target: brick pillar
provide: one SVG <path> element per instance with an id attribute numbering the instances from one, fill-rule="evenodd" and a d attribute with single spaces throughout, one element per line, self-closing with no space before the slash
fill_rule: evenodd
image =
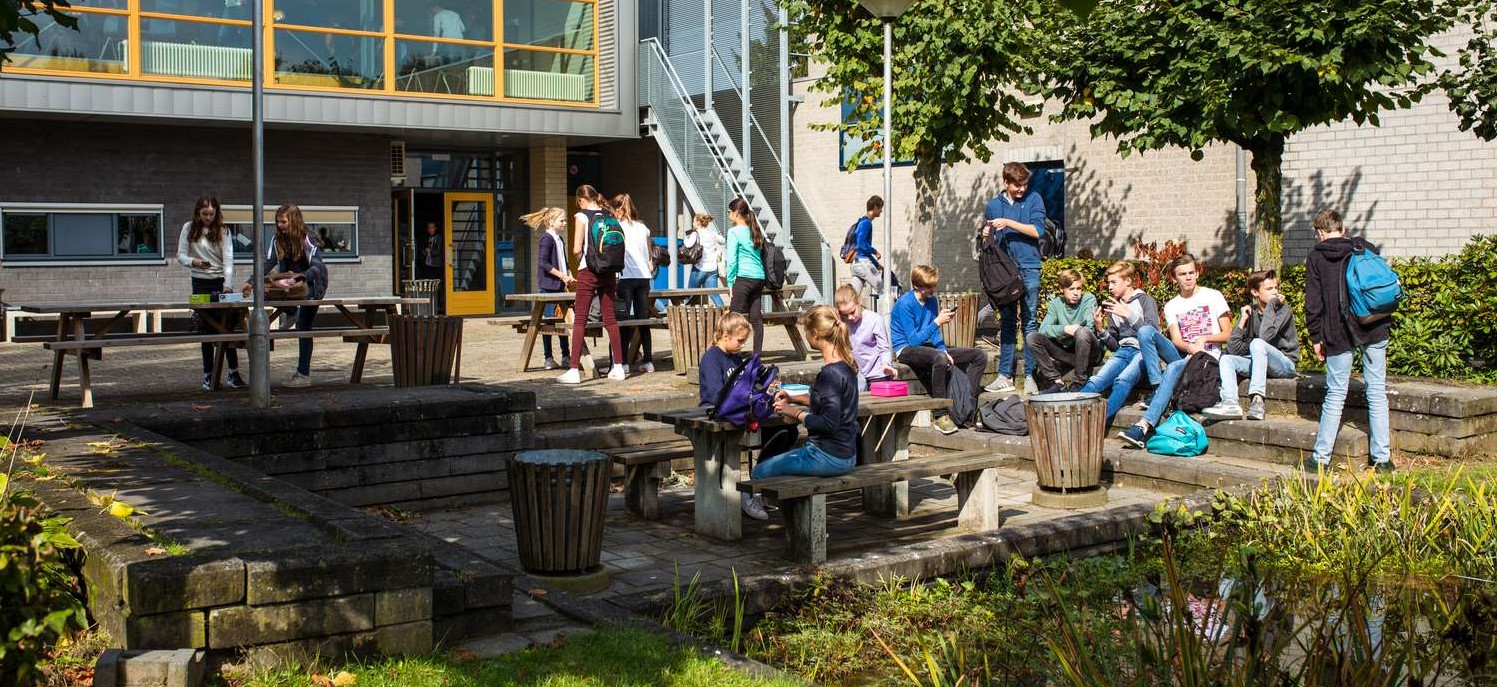
<path id="1" fill-rule="evenodd" d="M 565 137 L 553 136 L 549 137 L 533 137 L 529 148 L 530 208 L 534 211 L 544 207 L 559 207 L 570 212 L 570 196 L 567 186 L 567 146 Z M 541 231 L 533 231 L 529 239 L 531 255 L 537 255 Z M 530 291 L 538 290 L 536 272 L 533 268 L 527 276 Z"/>

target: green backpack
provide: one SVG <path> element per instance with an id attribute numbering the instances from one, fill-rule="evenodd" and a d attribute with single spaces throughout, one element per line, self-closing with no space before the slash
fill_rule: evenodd
<path id="1" fill-rule="evenodd" d="M 596 274 L 604 275 L 621 273 L 625 266 L 625 237 L 622 227 L 614 215 L 606 211 L 591 211 L 588 229 L 588 243 L 586 251 L 586 267 Z"/>

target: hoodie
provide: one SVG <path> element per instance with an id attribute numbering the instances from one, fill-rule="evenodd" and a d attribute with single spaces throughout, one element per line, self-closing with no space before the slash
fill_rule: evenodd
<path id="1" fill-rule="evenodd" d="M 1257 307 L 1251 308 L 1245 325 L 1233 328 L 1226 346 L 1227 353 L 1245 357 L 1250 356 L 1250 345 L 1253 339 L 1263 339 L 1283 353 L 1292 361 L 1299 361 L 1299 342 L 1292 309 L 1282 299 L 1276 298 L 1261 311 Z"/>
<path id="2" fill-rule="evenodd" d="M 1340 236 L 1321 241 L 1312 249 L 1306 263 L 1305 307 L 1307 328 L 1312 342 L 1321 344 L 1323 356 L 1331 356 L 1341 354 L 1360 346 L 1388 340 L 1393 318 L 1385 318 L 1369 325 L 1363 325 L 1350 315 L 1345 280 L 1346 263 L 1354 247 L 1360 247 L 1377 253 L 1376 247 L 1361 238 Z"/>
<path id="3" fill-rule="evenodd" d="M 1157 302 L 1141 289 L 1123 301 L 1130 306 L 1130 316 L 1125 318 L 1109 312 L 1109 325 L 1101 340 L 1110 350 L 1115 351 L 1122 347 L 1139 348 L 1138 332 L 1145 326 L 1159 327 L 1159 313 Z"/>

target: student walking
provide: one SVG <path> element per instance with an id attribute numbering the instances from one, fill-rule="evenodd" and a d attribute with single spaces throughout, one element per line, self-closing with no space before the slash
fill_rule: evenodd
<path id="1" fill-rule="evenodd" d="M 1103 347 L 1098 343 L 1097 305 L 1095 296 L 1085 291 L 1086 284 L 1082 275 L 1074 269 L 1065 269 L 1056 276 L 1062 293 L 1050 301 L 1044 321 L 1036 332 L 1029 334 L 1026 339 L 1026 349 L 1032 349 L 1036 365 L 1033 375 L 1042 394 L 1078 389 L 1090 375 L 1091 369 L 1101 362 Z M 1071 375 L 1070 383 L 1063 383 L 1062 370 Z"/>
<path id="2" fill-rule="evenodd" d="M 320 241 L 307 229 L 300 206 L 290 204 L 280 206 L 275 213 L 276 228 L 274 238 L 266 256 L 263 271 L 266 275 L 279 275 L 281 280 L 305 283 L 307 290 L 306 300 L 315 301 L 323 299 L 328 283 L 328 271 L 320 255 Z M 284 386 L 295 388 L 311 386 L 310 371 L 313 342 L 312 337 L 300 337 L 298 341 L 298 358 L 295 372 Z M 319 305 L 298 305 L 295 314 L 295 330 L 303 332 L 312 331 Z M 243 288 L 245 295 L 249 295 L 253 285 L 246 283 Z"/>
<path id="3" fill-rule="evenodd" d="M 1346 264 L 1354 249 L 1377 252 L 1374 246 L 1361 237 L 1346 238 L 1341 215 L 1335 210 L 1326 209 L 1318 212 L 1313 221 L 1318 241 L 1307 259 L 1305 298 L 1306 323 L 1317 359 L 1325 363 L 1326 390 L 1312 456 L 1301 465 L 1302 469 L 1313 472 L 1328 470 L 1345 403 L 1354 353 L 1360 351 L 1362 357 L 1364 389 L 1368 407 L 1370 465 L 1378 472 L 1392 472 L 1388 401 L 1386 389 L 1386 362 L 1392 319 L 1387 317 L 1366 324 L 1348 314 L 1349 305 L 1346 301 Z"/>
<path id="4" fill-rule="evenodd" d="M 557 379 L 562 384 L 581 384 L 581 369 L 582 349 L 589 311 L 594 297 L 599 300 L 602 323 L 609 340 L 613 363 L 607 376 L 610 380 L 623 381 L 627 375 L 615 309 L 617 294 L 616 273 L 599 273 L 588 265 L 588 256 L 592 249 L 592 227 L 595 221 L 612 215 L 602 194 L 590 185 L 582 184 L 576 189 L 575 198 L 580 209 L 574 216 L 573 230 L 570 245 L 579 265 L 576 277 L 576 295 L 573 306 L 573 318 L 569 369 Z"/>
<path id="5" fill-rule="evenodd" d="M 880 262 L 882 256 L 872 245 L 873 228 L 872 221 L 879 218 L 884 210 L 884 200 L 879 196 L 873 195 L 865 202 L 865 214 L 857 220 L 854 232 L 854 259 L 850 267 L 853 288 L 861 295 L 865 287 L 871 287 L 875 298 L 881 297 L 883 267 Z"/>
<path id="6" fill-rule="evenodd" d="M 179 238 L 177 253 L 178 263 L 191 269 L 191 294 L 223 294 L 232 283 L 234 267 L 232 240 L 229 232 L 223 225 L 220 202 L 215 196 L 207 195 L 197 198 L 192 219 L 183 225 Z M 232 332 L 238 325 L 238 314 L 229 311 L 212 313 L 193 309 L 194 330 L 202 334 Z M 238 354 L 234 347 L 223 343 L 229 373 L 225 384 L 231 388 L 240 388 L 247 385 L 238 372 Z M 204 342 L 201 347 L 203 377 L 201 383 L 203 390 L 211 390 L 214 358 L 216 344 Z"/>
<path id="7" fill-rule="evenodd" d="M 766 240 L 751 208 L 743 198 L 735 198 L 729 205 L 729 218 L 733 225 L 728 233 L 725 254 L 727 282 L 731 290 L 730 311 L 746 314 L 753 328 L 753 352 L 758 353 L 762 352 L 763 338 L 762 303 L 764 292 L 765 272 L 761 251 Z"/>
<path id="8" fill-rule="evenodd" d="M 1248 420 L 1264 420 L 1266 412 L 1264 399 L 1267 378 L 1294 378 L 1299 354 L 1299 342 L 1292 309 L 1279 297 L 1277 273 L 1273 270 L 1252 272 L 1247 279 L 1247 287 L 1255 302 L 1244 307 L 1227 343 L 1226 352 L 1220 359 L 1221 390 L 1219 403 L 1202 410 L 1203 415 L 1217 419 L 1238 419 L 1244 416 L 1238 400 L 1238 377 L 1246 374 L 1250 379 L 1249 388 L 1250 404 L 1246 415 Z"/>
<path id="9" fill-rule="evenodd" d="M 631 196 L 625 192 L 614 196 L 612 204 L 614 212 L 624 231 L 625 241 L 625 267 L 618 280 L 617 293 L 618 315 L 628 319 L 648 319 L 650 315 L 650 303 L 649 294 L 654 274 L 654 266 L 651 256 L 652 237 L 650 229 L 640 220 Z M 638 326 L 623 334 L 628 341 L 639 339 L 642 360 L 637 370 L 642 373 L 649 373 L 655 370 L 652 360 L 652 338 L 648 327 Z"/>
<path id="10" fill-rule="evenodd" d="M 537 252 L 537 284 L 541 293 L 561 293 L 577 283 L 567 263 L 566 242 L 562 235 L 566 225 L 565 210 L 555 207 L 546 207 L 538 211 L 521 216 L 521 220 L 534 230 L 543 230 Z M 570 368 L 570 349 L 568 336 L 558 336 L 562 358 L 560 363 L 553 357 L 552 335 L 541 335 L 545 369 Z M 564 312 L 564 306 L 557 304 L 548 304 L 544 313 L 547 318 Z"/>
<path id="11" fill-rule="evenodd" d="M 987 361 L 986 355 L 974 348 L 948 346 L 941 335 L 940 328 L 954 317 L 954 309 L 940 309 L 936 296 L 939 274 L 935 266 L 917 265 L 911 272 L 911 289 L 896 300 L 890 314 L 891 341 L 896 360 L 912 368 L 933 397 L 949 399 L 948 380 L 950 375 L 959 373 L 967 376 L 974 406 Z M 944 434 L 954 434 L 959 428 L 946 408 L 933 411 L 933 426 Z"/>
<path id="12" fill-rule="evenodd" d="M 688 230 L 683 242 L 683 247 L 688 248 L 700 245 L 701 253 L 697 262 L 691 266 L 688 282 L 689 288 L 711 288 L 719 285 L 720 263 L 723 255 L 724 241 L 723 237 L 713 224 L 713 218 L 710 214 L 699 213 L 694 216 L 692 228 Z M 710 297 L 714 305 L 722 306 L 722 298 L 715 294 Z"/>
<path id="13" fill-rule="evenodd" d="M 1038 193 L 1029 193 L 1030 171 L 1024 164 L 1011 162 L 1004 164 L 1002 172 L 1004 191 L 985 205 L 983 220 L 993 237 L 1019 267 L 1026 292 L 1019 302 L 1005 305 L 999 309 L 1000 325 L 1000 352 L 998 377 L 986 390 L 993 392 L 1013 391 L 1015 347 L 1021 323 L 1024 338 L 1038 329 L 1037 312 L 1040 284 L 1041 257 L 1039 240 L 1044 231 L 1046 213 L 1044 203 Z M 1034 352 L 1026 346 L 1024 352 L 1024 372 L 1027 377 L 1025 390 L 1033 394 L 1036 390 L 1032 377 L 1035 369 Z"/>

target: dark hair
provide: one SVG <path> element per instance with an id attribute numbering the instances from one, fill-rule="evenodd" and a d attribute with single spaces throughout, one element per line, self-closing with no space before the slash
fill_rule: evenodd
<path id="1" fill-rule="evenodd" d="M 1316 231 L 1329 234 L 1340 234 L 1344 232 L 1341 213 L 1333 209 L 1325 209 L 1318 212 L 1313 219 L 1313 226 Z"/>
<path id="2" fill-rule="evenodd" d="M 866 201 L 866 211 L 871 211 L 879 208 L 883 208 L 885 204 L 884 200 L 879 195 L 873 195 Z"/>
<path id="3" fill-rule="evenodd" d="M 1028 167 L 1021 163 L 1013 162 L 1008 162 L 1003 165 L 1002 172 L 1002 178 L 1004 182 L 1014 184 L 1026 184 L 1030 179 L 1032 174 Z"/>
<path id="4" fill-rule="evenodd" d="M 735 213 L 747 218 L 747 225 L 750 229 L 755 249 L 763 249 L 764 235 L 758 224 L 757 217 L 745 199 L 737 196 L 728 206 L 730 213 Z"/>
<path id="5" fill-rule="evenodd" d="M 1250 295 L 1259 288 L 1264 281 L 1271 279 L 1277 281 L 1278 276 L 1275 270 L 1262 270 L 1253 272 L 1249 274 L 1246 280 L 1246 287 Z"/>
<path id="6" fill-rule="evenodd" d="M 608 201 L 599 191 L 590 185 L 586 184 L 580 184 L 575 191 L 575 196 L 580 205 L 582 201 L 586 200 L 594 203 L 605 209 L 609 207 Z"/>
<path id="7" fill-rule="evenodd" d="M 194 208 L 188 237 L 190 242 L 195 242 L 203 238 L 205 231 L 211 243 L 217 244 L 222 240 L 224 230 L 220 201 L 213 195 L 203 195 L 198 198 Z M 199 211 L 205 207 L 211 207 L 214 211 L 214 218 L 206 226 L 199 221 Z"/>
<path id="8" fill-rule="evenodd" d="M 1196 267 L 1197 271 L 1200 271 L 1199 262 L 1193 254 L 1185 253 L 1169 261 L 1166 265 L 1166 274 L 1171 280 L 1175 279 L 1175 273 L 1179 266 L 1183 266 L 1188 264 Z"/>

